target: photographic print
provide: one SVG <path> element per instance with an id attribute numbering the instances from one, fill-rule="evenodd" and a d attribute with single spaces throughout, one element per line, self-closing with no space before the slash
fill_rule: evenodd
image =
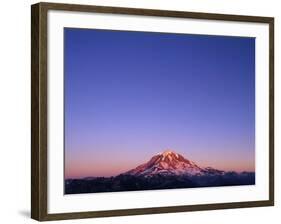
<path id="1" fill-rule="evenodd" d="M 188 188 L 255 185 L 255 37 L 203 35 L 131 31 L 70 28 L 65 27 L 64 33 L 64 194 L 71 194 Z"/>

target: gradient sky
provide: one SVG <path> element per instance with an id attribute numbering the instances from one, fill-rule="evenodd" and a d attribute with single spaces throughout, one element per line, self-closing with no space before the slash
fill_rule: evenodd
<path id="1" fill-rule="evenodd" d="M 255 171 L 255 165 L 255 42 L 254 38 L 158 33 L 97 30 L 90 29 L 64 28 L 65 48 L 64 52 L 65 70 L 65 178 L 73 178 L 91 176 L 108 176 L 115 175 L 133 168 L 148 160 L 154 155 L 169 148 L 202 166 L 211 166 L 219 169 L 241 171 Z"/>

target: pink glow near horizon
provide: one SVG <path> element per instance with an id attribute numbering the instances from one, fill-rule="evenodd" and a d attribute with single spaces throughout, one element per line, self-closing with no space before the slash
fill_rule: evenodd
<path id="1" fill-rule="evenodd" d="M 113 158 L 106 158 L 95 160 L 90 159 L 92 158 L 82 158 L 71 161 L 66 161 L 65 172 L 65 179 L 74 178 L 93 177 L 102 176 L 106 177 L 118 175 L 146 162 L 154 155 L 153 155 L 145 160 L 141 159 L 139 161 L 135 160 L 125 159 L 125 157 L 116 156 Z M 195 161 L 191 158 L 189 158 L 182 154 L 185 158 L 193 161 L 201 167 L 212 167 L 216 169 L 227 171 L 232 171 L 241 172 L 245 171 L 254 172 L 255 170 L 255 164 L 254 160 L 250 162 L 247 159 L 238 161 L 236 159 L 226 158 L 223 160 L 217 160 L 209 157 L 209 159 L 203 159 Z"/>

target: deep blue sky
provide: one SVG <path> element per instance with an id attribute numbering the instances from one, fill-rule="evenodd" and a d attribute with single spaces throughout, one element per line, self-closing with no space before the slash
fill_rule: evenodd
<path id="1" fill-rule="evenodd" d="M 200 165 L 213 167 L 228 170 L 254 170 L 255 90 L 255 38 L 154 33 L 65 28 L 64 32 L 65 44 L 64 56 L 65 66 L 65 138 L 66 177 L 99 176 L 114 175 L 132 168 L 147 160 L 155 154 L 169 148 L 196 162 Z"/>

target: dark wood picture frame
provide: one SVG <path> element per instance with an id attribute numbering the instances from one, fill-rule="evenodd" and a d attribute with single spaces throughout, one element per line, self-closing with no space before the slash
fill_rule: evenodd
<path id="1" fill-rule="evenodd" d="M 274 206 L 274 18 L 270 17 L 245 16 L 202 13 L 175 11 L 167 11 L 146 9 L 128 8 L 110 7 L 83 5 L 48 3 L 38 3 L 31 6 L 31 60 L 32 58 L 31 67 L 31 136 L 32 134 L 31 146 L 31 218 L 41 221 L 52 220 L 87 218 L 132 215 L 179 212 L 220 209 L 265 206 Z M 79 212 L 71 213 L 48 214 L 47 205 L 47 155 L 48 151 L 47 138 L 47 106 L 47 62 L 47 16 L 48 10 L 60 10 L 71 11 L 90 12 L 152 16 L 183 18 L 191 18 L 211 20 L 218 20 L 248 22 L 263 23 L 269 24 L 269 91 L 270 89 L 269 100 L 270 104 L 269 109 L 269 171 L 269 200 L 211 204 L 179 206 L 119 210 Z"/>

